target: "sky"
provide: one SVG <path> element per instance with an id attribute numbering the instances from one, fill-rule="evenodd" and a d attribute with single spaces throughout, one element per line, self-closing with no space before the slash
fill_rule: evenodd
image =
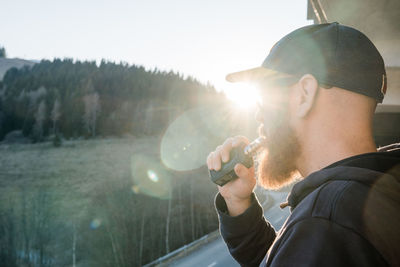
<path id="1" fill-rule="evenodd" d="M 0 23 L 0 45 L 6 48 L 8 57 L 39 60 L 65 57 L 82 60 L 94 60 L 98 62 L 102 59 L 118 62 L 122 61 L 131 64 L 142 65 L 147 69 L 171 70 L 186 75 L 190 75 L 205 83 L 208 81 L 219 90 L 226 90 L 231 85 L 225 81 L 225 74 L 245 69 L 260 66 L 273 44 L 286 34 L 299 27 L 311 24 L 306 18 L 307 0 L 249 0 L 245 1 L 231 0 L 116 0 L 111 1 L 93 0 L 2 0 Z"/>

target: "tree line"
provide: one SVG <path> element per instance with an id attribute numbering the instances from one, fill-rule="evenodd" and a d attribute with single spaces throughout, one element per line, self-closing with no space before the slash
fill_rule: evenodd
<path id="1" fill-rule="evenodd" d="M 40 141 L 50 135 L 68 138 L 103 136 L 121 136 L 125 134 L 142 135 L 159 135 L 174 117 L 188 109 L 224 97 L 209 84 L 205 85 L 190 77 L 186 77 L 173 71 L 147 70 L 141 66 L 103 61 L 98 65 L 93 61 L 74 61 L 70 59 L 54 59 L 53 61 L 43 60 L 32 67 L 14 68 L 8 70 L 0 84 L 0 141 L 9 133 L 15 130 L 22 130 L 23 134 L 35 141 Z"/>

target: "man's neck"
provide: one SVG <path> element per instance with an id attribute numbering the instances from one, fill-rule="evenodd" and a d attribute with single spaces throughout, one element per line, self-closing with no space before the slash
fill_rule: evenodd
<path id="1" fill-rule="evenodd" d="M 331 138 L 323 138 L 319 136 L 314 138 L 309 138 L 303 142 L 301 148 L 302 152 L 297 161 L 297 164 L 299 171 L 303 177 L 305 177 L 312 173 L 332 164 L 343 159 L 357 155 L 366 153 L 375 152 L 377 151 L 376 146 L 372 138 L 367 136 L 352 136 L 345 138 L 341 137 Z"/>

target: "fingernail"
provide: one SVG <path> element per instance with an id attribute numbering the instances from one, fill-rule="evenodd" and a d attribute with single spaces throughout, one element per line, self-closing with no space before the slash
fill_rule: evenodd
<path id="1" fill-rule="evenodd" d="M 217 171 L 220 169 L 220 166 L 216 165 L 214 165 L 214 170 Z"/>

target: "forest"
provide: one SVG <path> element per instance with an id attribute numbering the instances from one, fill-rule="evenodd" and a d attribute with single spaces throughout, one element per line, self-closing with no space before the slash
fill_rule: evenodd
<path id="1" fill-rule="evenodd" d="M 223 95 L 216 92 L 212 85 L 203 85 L 191 77 L 184 77 L 178 73 L 155 70 L 148 71 L 139 66 L 103 61 L 98 65 L 94 62 L 83 62 L 70 59 L 54 59 L 53 61 L 43 60 L 32 67 L 14 68 L 8 70 L 0 84 L 0 142 L 9 131 L 22 130 L 24 136 L 28 137 L 35 141 L 40 141 L 48 135 L 60 135 L 64 138 L 71 138 L 95 136 L 122 136 L 126 134 L 139 135 L 156 135 L 161 133 L 172 119 L 187 109 L 212 101 L 222 100 Z"/>
<path id="2" fill-rule="evenodd" d="M 142 266 L 217 229 L 218 223 L 213 204 L 216 187 L 209 181 L 206 168 L 202 163 L 191 169 L 177 171 L 163 165 L 159 147 L 166 129 L 176 118 L 197 107 L 208 106 L 220 107 L 225 101 L 224 95 L 218 92 L 209 84 L 204 85 L 194 79 L 171 71 L 147 70 L 143 67 L 124 63 L 77 61 L 70 59 L 41 60 L 32 67 L 9 69 L 0 83 L 0 141 L 0 207 L 0 266 Z M 29 143 L 11 144 L 7 136 L 18 131 Z M 221 136 L 216 142 L 223 140 Z"/>

